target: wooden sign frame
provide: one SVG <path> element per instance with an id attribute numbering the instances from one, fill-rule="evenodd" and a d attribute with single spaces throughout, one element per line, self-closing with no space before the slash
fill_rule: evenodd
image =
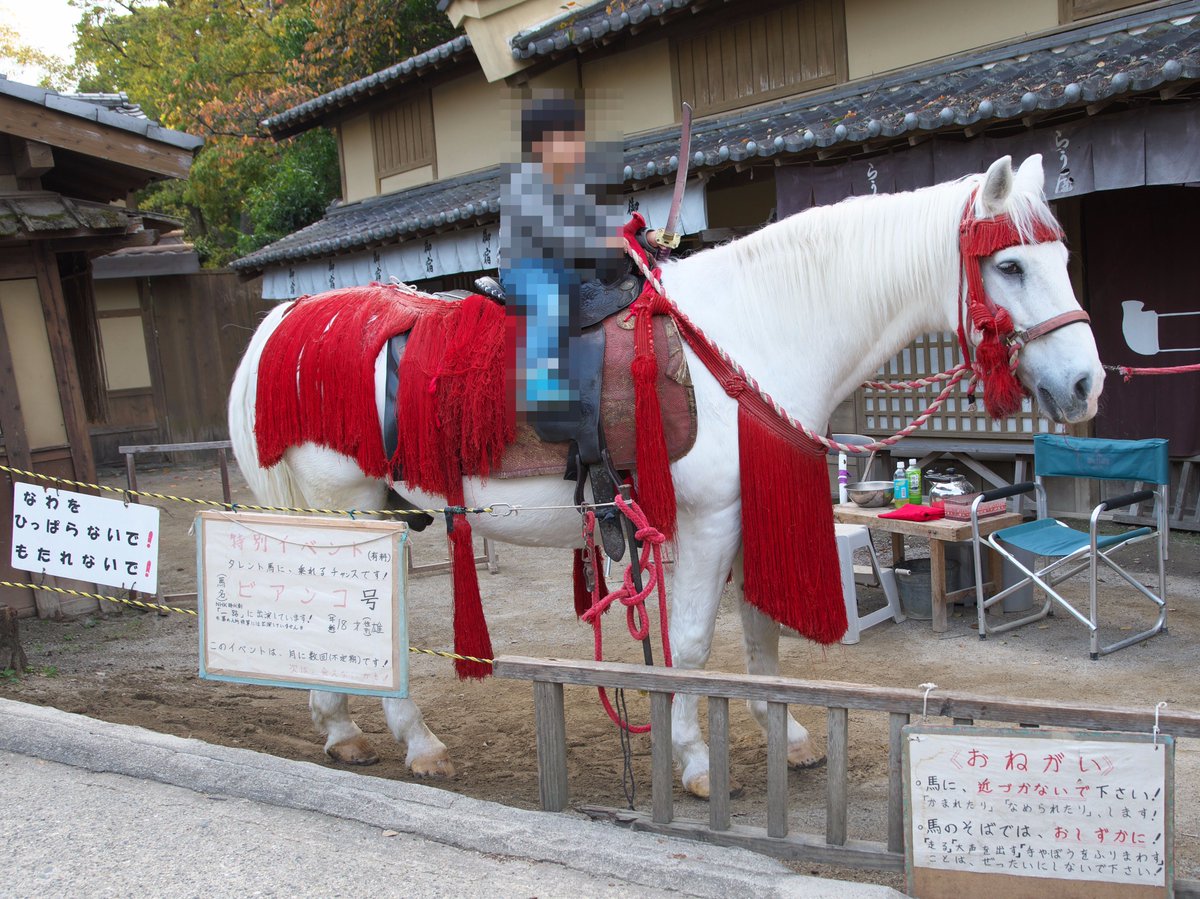
<path id="1" fill-rule="evenodd" d="M 399 522 L 207 511 L 196 518 L 200 678 L 212 680 L 401 698 L 408 697 L 408 644 L 404 550 L 408 535 L 407 526 Z M 354 560 L 337 567 L 339 553 L 347 549 Z M 363 587 L 364 580 L 387 588 Z M 251 539 L 251 550 L 244 549 L 244 540 Z"/>
<path id="2" fill-rule="evenodd" d="M 1044 730 L 1039 728 L 1000 728 L 965 726 L 909 725 L 903 729 L 903 755 L 906 889 L 909 895 L 923 899 L 960 899 L 964 896 L 1049 897 L 1056 899 L 1143 899 L 1174 896 L 1174 741 L 1170 735 L 1137 733 Z M 1081 874 L 1064 873 L 1060 876 L 1030 876 L 916 865 L 917 822 L 913 803 L 912 738 L 922 735 L 1011 741 L 1014 747 L 1037 740 L 1066 744 L 1154 744 L 1163 754 L 1162 840 L 1160 846 L 1163 856 L 1163 883 L 1153 885 L 1080 878 Z M 1034 795 L 1035 810 L 1039 800 L 1048 807 L 1052 800 Z M 975 794 L 956 792 L 951 796 L 961 799 Z M 1121 824 L 1118 819 L 1110 828 L 1114 834 Z M 1036 769 L 1027 776 L 1035 781 L 1038 776 Z M 1095 820 L 1086 826 L 1096 826 Z M 1077 804 L 1086 805 L 1081 798 Z"/>

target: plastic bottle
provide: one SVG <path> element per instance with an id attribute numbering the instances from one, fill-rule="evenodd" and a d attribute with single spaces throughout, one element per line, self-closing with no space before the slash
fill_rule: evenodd
<path id="1" fill-rule="evenodd" d="M 907 473 L 907 497 L 909 502 L 915 504 L 920 504 L 922 501 L 922 473 L 915 459 L 910 459 L 908 464 Z"/>
<path id="2" fill-rule="evenodd" d="M 849 482 L 848 461 L 847 453 L 840 452 L 838 456 L 838 473 L 839 495 L 839 503 L 844 504 L 849 502 L 847 487 Z"/>
<path id="3" fill-rule="evenodd" d="M 895 508 L 899 508 L 908 503 L 908 482 L 904 464 L 903 462 L 897 462 L 897 466 L 893 478 L 893 504 Z"/>

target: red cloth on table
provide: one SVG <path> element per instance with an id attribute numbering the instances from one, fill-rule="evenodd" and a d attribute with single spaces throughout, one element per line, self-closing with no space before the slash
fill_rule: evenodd
<path id="1" fill-rule="evenodd" d="M 944 509 L 918 504 L 909 503 L 895 510 L 880 514 L 879 518 L 899 519 L 919 522 L 936 520 L 944 517 Z"/>

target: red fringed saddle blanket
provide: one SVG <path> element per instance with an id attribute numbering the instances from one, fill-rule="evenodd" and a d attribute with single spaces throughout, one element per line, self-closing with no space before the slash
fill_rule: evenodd
<path id="1" fill-rule="evenodd" d="M 398 471 L 406 485 L 446 497 L 451 506 L 463 506 L 463 477 L 561 474 L 566 462 L 566 445 L 542 443 L 530 427 L 516 420 L 507 373 L 514 370 L 515 343 L 511 320 L 500 305 L 476 294 L 459 301 L 447 301 L 400 286 L 374 285 L 320 294 L 297 301 L 268 340 L 260 360 L 256 396 L 256 437 L 260 463 L 266 468 L 279 462 L 289 447 L 312 441 L 352 457 L 370 477 L 389 478 Z M 631 364 L 634 354 L 634 331 L 616 315 L 605 321 L 606 347 L 601 406 L 610 451 L 618 467 L 632 468 L 635 457 Z M 665 317 L 655 324 L 656 362 L 670 458 L 679 458 L 691 448 L 696 436 L 695 403 L 678 333 Z M 455 647 L 460 655 L 491 658 L 491 646 L 481 608 L 467 516 L 455 516 L 450 536 L 454 551 Z M 375 364 L 387 341 L 398 334 L 409 334 L 399 369 L 396 422 L 381 422 L 376 402 Z M 461 676 L 480 677 L 490 673 L 490 666 L 460 659 L 456 665 Z M 397 450 L 391 459 L 385 455 L 382 427 L 397 428 Z"/>
<path id="2" fill-rule="evenodd" d="M 331 292 L 301 299 L 287 314 L 266 345 L 258 372 L 256 433 L 260 461 L 266 468 L 278 462 L 288 447 L 310 441 L 353 457 L 367 475 L 383 478 L 400 469 L 407 485 L 446 496 L 452 480 L 474 475 L 506 478 L 562 473 L 566 457 L 566 445 L 543 443 L 530 426 L 514 418 L 506 372 L 512 371 L 513 344 L 503 307 L 478 295 L 452 302 L 401 287 L 374 285 Z M 600 325 L 607 332 L 600 409 L 608 447 L 617 467 L 632 470 L 637 452 L 633 422 L 634 389 L 630 373 L 634 352 L 634 333 L 621 312 Z M 675 460 L 692 448 L 696 434 L 695 402 L 680 336 L 668 318 L 655 321 L 654 344 L 668 458 Z M 375 363 L 386 341 L 402 332 L 410 334 L 400 367 L 397 422 L 380 422 L 375 398 Z M 385 459 L 380 426 L 399 428 L 397 457 Z"/>

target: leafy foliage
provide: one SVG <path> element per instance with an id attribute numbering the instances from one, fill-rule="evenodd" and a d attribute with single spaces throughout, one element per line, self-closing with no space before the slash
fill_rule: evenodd
<path id="1" fill-rule="evenodd" d="M 209 264 L 221 265 L 318 219 L 338 190 L 336 146 L 330 133 L 319 129 L 280 143 L 273 142 L 259 127 L 264 118 L 387 66 L 455 34 L 433 0 L 71 0 L 82 11 L 75 48 L 81 91 L 124 91 L 152 117 L 167 126 L 201 135 L 206 139 L 186 184 L 161 184 L 150 187 L 139 200 L 144 207 L 180 216 L 188 222 L 188 234 Z"/>
<path id="2" fill-rule="evenodd" d="M 27 68 L 39 70 L 44 73 L 39 86 L 56 90 L 66 90 L 73 80 L 73 67 L 61 58 L 26 44 L 16 29 L 4 22 L 0 27 L 0 60 L 13 63 L 20 68 Z"/>

